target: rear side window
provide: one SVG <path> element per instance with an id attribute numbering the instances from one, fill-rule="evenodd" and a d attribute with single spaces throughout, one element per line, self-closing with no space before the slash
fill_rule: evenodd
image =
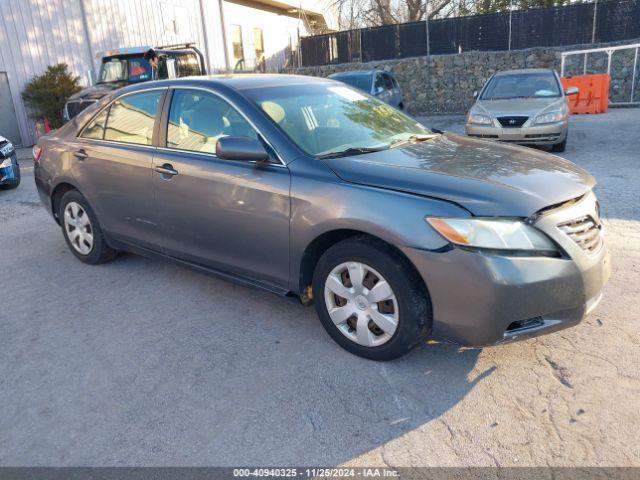
<path id="1" fill-rule="evenodd" d="M 93 119 L 85 128 L 82 132 L 80 136 L 81 138 L 96 139 L 104 140 L 104 135 L 107 117 L 109 109 L 110 108 L 106 108 Z"/>
<path id="2" fill-rule="evenodd" d="M 383 74 L 384 81 L 385 85 L 385 88 L 388 90 L 392 90 L 394 87 L 393 82 L 391 76 L 387 75 L 388 74 Z"/>
<path id="3" fill-rule="evenodd" d="M 152 141 L 155 118 L 163 91 L 158 91 L 143 92 L 124 96 L 114 102 L 110 108 L 105 131 L 105 140 L 142 145 L 151 145 Z"/>
<path id="4" fill-rule="evenodd" d="M 177 54 L 177 77 L 193 76 L 202 75 L 200 62 L 197 55 L 195 53 Z"/>
<path id="5" fill-rule="evenodd" d="M 197 90 L 186 90 L 180 89 L 174 91 L 171 103 L 167 128 L 167 147 L 176 149 L 200 152 L 215 153 L 218 139 L 227 136 L 238 136 L 254 138 L 258 138 L 257 133 L 239 113 L 225 101 L 213 94 Z"/>

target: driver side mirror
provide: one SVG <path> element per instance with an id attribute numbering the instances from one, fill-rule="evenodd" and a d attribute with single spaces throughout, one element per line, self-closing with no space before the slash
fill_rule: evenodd
<path id="1" fill-rule="evenodd" d="M 378 86 L 374 88 L 374 95 L 378 95 L 382 93 L 383 93 L 384 89 L 382 88 L 384 87 Z"/>
<path id="2" fill-rule="evenodd" d="M 473 98 L 476 99 L 477 99 L 478 95 L 478 91 L 477 90 L 473 92 Z"/>
<path id="3" fill-rule="evenodd" d="M 567 88 L 565 92 L 565 95 L 568 96 L 574 95 L 579 93 L 579 91 L 578 87 L 574 86 L 571 86 Z"/>
<path id="4" fill-rule="evenodd" d="M 237 136 L 219 137 L 216 146 L 216 156 L 221 159 L 248 161 L 261 162 L 267 162 L 270 158 L 268 153 L 262 143 L 258 140 L 254 138 Z"/>

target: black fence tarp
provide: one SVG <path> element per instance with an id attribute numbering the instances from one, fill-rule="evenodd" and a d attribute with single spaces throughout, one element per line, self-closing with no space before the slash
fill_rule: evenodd
<path id="1" fill-rule="evenodd" d="M 433 20 L 429 21 L 429 53 L 433 55 L 455 53 L 472 50 L 488 51 L 585 44 L 596 42 L 609 42 L 640 38 L 640 0 L 619 0 L 594 3 L 583 3 L 560 7 L 544 8 Z M 303 66 L 323 65 L 361 60 L 366 61 L 391 59 L 427 55 L 427 27 L 425 21 L 369 28 L 301 38 L 301 60 Z M 594 31 L 594 9 L 596 11 Z"/>

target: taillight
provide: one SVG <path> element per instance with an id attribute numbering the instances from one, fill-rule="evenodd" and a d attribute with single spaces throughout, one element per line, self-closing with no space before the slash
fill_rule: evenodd
<path id="1" fill-rule="evenodd" d="M 41 147 L 37 144 L 33 146 L 32 151 L 34 162 L 38 162 L 40 159 L 42 155 L 43 151 L 42 147 Z"/>

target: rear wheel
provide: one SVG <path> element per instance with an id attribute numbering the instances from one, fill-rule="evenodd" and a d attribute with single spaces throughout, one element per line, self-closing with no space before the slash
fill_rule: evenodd
<path id="1" fill-rule="evenodd" d="M 95 214 L 84 197 L 77 190 L 71 190 L 63 195 L 59 205 L 59 218 L 64 237 L 72 253 L 82 262 L 90 264 L 98 264 L 112 260 L 117 255 L 116 251 L 107 245 Z"/>
<path id="2" fill-rule="evenodd" d="M 316 310 L 325 329 L 338 344 L 350 352 L 363 357 L 376 360 L 391 360 L 404 354 L 429 335 L 431 328 L 431 307 L 428 296 L 421 279 L 407 261 L 386 244 L 365 238 L 358 238 L 340 242 L 326 251 L 319 261 L 314 273 L 313 290 Z"/>

